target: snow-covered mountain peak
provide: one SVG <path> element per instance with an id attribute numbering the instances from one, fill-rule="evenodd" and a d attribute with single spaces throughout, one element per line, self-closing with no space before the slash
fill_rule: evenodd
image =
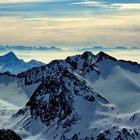
<path id="1" fill-rule="evenodd" d="M 15 53 L 12 51 L 10 51 L 10 52 L 4 55 L 4 56 L 15 57 L 16 57 Z"/>
<path id="2" fill-rule="evenodd" d="M 16 55 L 15 56 L 14 51 L 13 53 L 12 51 L 2 56 L 0 56 L 0 72 L 4 72 L 8 71 L 12 73 L 13 74 L 17 74 L 23 72 L 21 71 L 25 71 L 33 67 L 37 67 L 43 65 L 44 65 L 44 63 L 34 60 L 27 62 L 23 61 L 22 59 L 18 59 Z"/>
<path id="3" fill-rule="evenodd" d="M 93 53 L 89 51 L 86 51 L 80 56 L 84 58 L 94 57 L 94 54 Z"/>
<path id="4" fill-rule="evenodd" d="M 95 61 L 94 55 L 90 52 L 87 51 L 85 52 L 81 55 L 77 55 L 69 57 L 67 57 L 66 62 L 68 63 L 75 68 L 81 70 L 86 69 L 84 68 L 88 67 L 94 63 Z"/>
<path id="5" fill-rule="evenodd" d="M 99 62 L 103 60 L 108 59 L 115 61 L 117 61 L 117 59 L 107 54 L 102 51 L 100 52 L 95 56 L 96 60 L 96 62 Z"/>
<path id="6" fill-rule="evenodd" d="M 10 52 L 2 56 L 0 56 L 0 60 L 8 60 L 6 61 L 16 60 L 14 61 L 18 60 L 18 59 L 14 53 L 15 52 L 10 51 Z"/>

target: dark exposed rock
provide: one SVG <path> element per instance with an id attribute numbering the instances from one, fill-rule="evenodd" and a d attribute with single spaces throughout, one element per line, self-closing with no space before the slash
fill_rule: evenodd
<path id="1" fill-rule="evenodd" d="M 18 136 L 14 131 L 7 129 L 9 130 L 5 130 L 3 129 L 1 130 L 0 131 L 0 140 L 23 140 L 19 137 L 21 136 Z"/>
<path id="2" fill-rule="evenodd" d="M 78 140 L 78 135 L 76 134 L 70 139 L 73 140 Z"/>
<path id="3" fill-rule="evenodd" d="M 106 134 L 101 133 L 97 136 L 97 140 L 108 140 L 105 135 Z"/>
<path id="4" fill-rule="evenodd" d="M 67 57 L 66 62 L 67 62 L 73 67 L 76 69 L 77 69 L 77 62 L 71 59 L 71 57 Z"/>

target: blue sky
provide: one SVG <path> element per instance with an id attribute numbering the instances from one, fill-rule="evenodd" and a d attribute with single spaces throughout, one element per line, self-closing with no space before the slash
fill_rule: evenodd
<path id="1" fill-rule="evenodd" d="M 126 46 L 131 47 L 135 46 L 139 47 L 140 41 L 140 0 L 100 0 L 96 1 L 90 0 L 0 0 L 0 44 L 18 45 L 45 46 L 69 47 L 88 47 L 96 45 L 109 46 Z"/>

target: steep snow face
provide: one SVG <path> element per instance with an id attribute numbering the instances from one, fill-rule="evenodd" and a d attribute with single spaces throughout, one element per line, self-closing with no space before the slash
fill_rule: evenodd
<path id="1" fill-rule="evenodd" d="M 5 74 L 1 74 L 3 75 L 0 75 L 0 99 L 1 99 L 11 104 L 15 105 L 19 107 L 23 107 L 28 100 L 29 99 L 27 95 L 18 81 L 16 77 L 10 76 Z"/>
<path id="2" fill-rule="evenodd" d="M 28 86 L 24 84 L 26 82 L 22 79 L 20 79 L 15 76 L 8 73 L 2 73 L 4 74 L 0 74 L 0 128 L 4 128 L 5 123 L 6 124 L 9 126 L 5 128 L 7 129 L 10 128 L 8 121 L 11 117 L 14 114 L 20 109 L 25 106 L 25 105 L 29 100 L 31 96 L 31 95 L 35 90 L 37 87 L 39 83 L 38 83 Z"/>
<path id="3" fill-rule="evenodd" d="M 44 64 L 38 61 L 32 60 L 28 62 L 27 63 L 22 60 L 17 58 L 15 54 L 12 52 L 10 52 L 2 56 L 0 56 L 0 72 L 6 72 L 8 71 L 12 73 L 13 74 L 17 74 L 27 70 L 33 67 L 37 67 L 43 65 L 44 65 Z"/>
<path id="4" fill-rule="evenodd" d="M 139 86 L 140 80 L 140 65 L 136 63 L 124 61 L 118 61 L 114 59 L 107 57 L 104 56 L 102 60 L 100 56 L 100 61 L 98 61 L 96 62 L 96 66 L 99 72 L 99 74 L 96 74 L 95 71 L 90 70 L 90 71 L 85 73 L 85 77 L 95 89 L 107 99 L 111 102 L 115 104 L 122 112 L 128 112 L 126 113 L 137 111 L 135 110 L 139 109 L 140 103 L 139 105 L 140 89 L 140 84 Z M 99 57 L 99 53 L 97 56 Z"/>
<path id="5" fill-rule="evenodd" d="M 4 74 L 0 74 L 0 99 L 4 101 L 14 105 L 18 107 L 23 107 L 27 102 L 30 98 L 32 94 L 39 84 L 39 83 L 34 84 L 30 85 L 25 85 L 25 83 L 24 79 L 21 79 L 13 75 L 6 73 L 2 73 Z"/>
<path id="6" fill-rule="evenodd" d="M 115 104 L 119 107 L 122 112 L 134 112 L 134 111 L 139 109 L 140 105 L 139 101 L 140 95 L 140 84 L 139 86 L 140 80 L 140 73 L 134 73 L 130 71 L 122 69 L 120 66 L 115 66 L 110 72 L 110 73 L 105 79 L 101 76 L 98 80 L 96 80 L 93 84 L 97 91 L 99 92 L 111 102 Z"/>

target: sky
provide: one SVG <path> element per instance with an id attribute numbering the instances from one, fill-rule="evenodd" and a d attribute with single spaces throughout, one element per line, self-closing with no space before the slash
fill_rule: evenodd
<path id="1" fill-rule="evenodd" d="M 0 45 L 19 45 L 42 46 L 54 46 L 67 48 L 76 47 L 90 47 L 95 45 L 108 46 L 121 46 L 134 47 L 132 46 L 140 47 L 140 0 L 91 0 L 0 0 Z"/>

